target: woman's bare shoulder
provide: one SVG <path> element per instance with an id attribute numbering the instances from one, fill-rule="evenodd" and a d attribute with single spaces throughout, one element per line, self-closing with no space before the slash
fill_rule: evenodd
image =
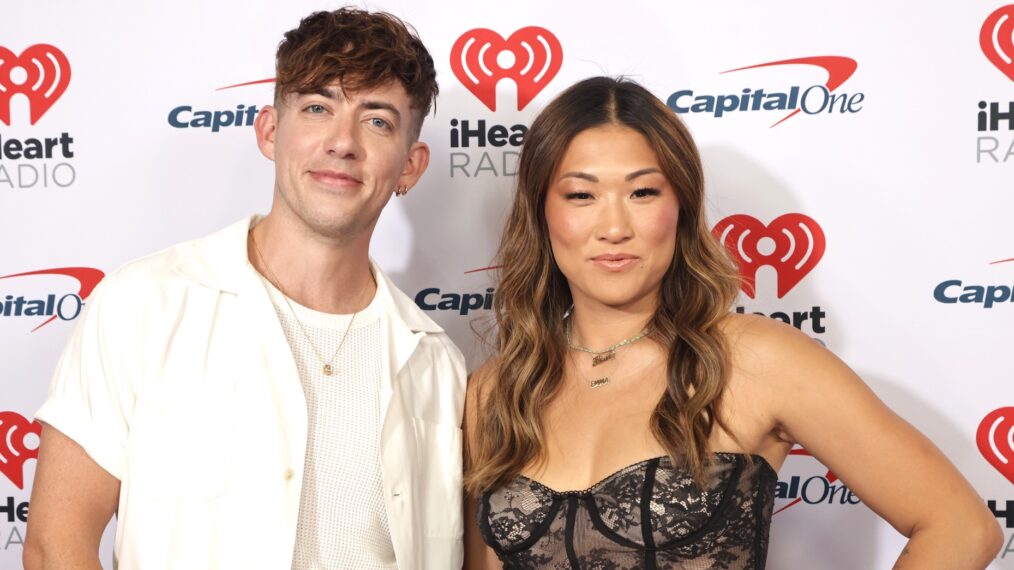
<path id="1" fill-rule="evenodd" d="M 759 315 L 731 313 L 720 322 L 719 327 L 725 338 L 730 357 L 734 365 L 747 365 L 751 368 L 765 370 L 779 367 L 785 363 L 784 359 L 793 357 L 822 347 L 818 342 L 791 326 L 779 320 Z"/>
<path id="2" fill-rule="evenodd" d="M 477 425 L 485 407 L 496 372 L 497 362 L 496 357 L 491 357 L 469 375 L 467 379 L 463 424 L 465 439 L 466 460 L 470 458 L 471 451 L 477 448 L 478 440 Z"/>
<path id="3" fill-rule="evenodd" d="M 495 374 L 497 366 L 497 357 L 494 356 L 489 358 L 481 365 L 469 374 L 466 387 L 466 400 L 473 399 L 477 403 L 483 403 L 488 395 L 487 393 Z"/>
<path id="4" fill-rule="evenodd" d="M 819 382 L 826 372 L 844 366 L 841 362 L 818 341 L 779 320 L 757 315 L 731 314 L 719 324 L 725 338 L 730 364 L 729 389 L 772 403 L 783 400 L 787 390 L 794 390 L 800 382 L 810 383 Z"/>

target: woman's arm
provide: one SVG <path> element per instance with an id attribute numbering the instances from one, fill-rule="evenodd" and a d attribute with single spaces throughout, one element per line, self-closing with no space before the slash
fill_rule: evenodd
<path id="1" fill-rule="evenodd" d="M 502 570 L 502 565 L 491 548 L 481 538 L 476 520 L 477 506 L 476 498 L 465 495 L 465 543 L 464 570 Z"/>
<path id="2" fill-rule="evenodd" d="M 763 387 L 766 409 L 771 411 L 776 429 L 785 438 L 801 444 L 840 478 L 871 508 L 909 540 L 894 568 L 898 569 L 984 569 L 1002 546 L 1002 533 L 995 519 L 968 482 L 930 440 L 884 405 L 853 371 L 823 346 L 789 326 L 766 319 L 757 319 L 743 328 L 743 336 L 752 353 L 753 371 Z"/>
<path id="3" fill-rule="evenodd" d="M 478 503 L 477 497 L 473 496 L 466 491 L 464 499 L 465 560 L 464 570 L 500 570 L 502 566 L 492 549 L 486 545 L 480 534 L 477 521 Z M 480 387 L 489 380 L 490 360 L 470 376 L 467 382 L 463 426 L 464 455 L 463 462 L 466 474 L 472 465 L 472 452 L 477 444 L 475 427 L 478 421 L 478 411 L 481 406 Z"/>

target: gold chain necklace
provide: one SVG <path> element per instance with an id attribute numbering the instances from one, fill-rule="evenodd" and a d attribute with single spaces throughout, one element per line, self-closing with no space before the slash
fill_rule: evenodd
<path id="1" fill-rule="evenodd" d="M 332 364 L 335 358 L 341 349 L 347 337 L 358 311 L 353 314 L 341 339 L 338 346 L 329 360 L 325 361 L 318 348 L 311 338 L 287 296 L 280 286 L 280 282 L 269 267 L 264 258 L 251 231 L 250 234 L 250 239 L 256 254 L 268 275 L 270 281 L 281 294 L 290 311 L 295 319 L 304 337 L 310 345 L 314 353 L 323 364 L 322 373 L 326 376 L 331 376 L 334 372 Z"/>
<path id="2" fill-rule="evenodd" d="M 593 367 L 612 359 L 616 357 L 616 350 L 620 348 L 634 343 L 648 335 L 650 332 L 650 328 L 646 328 L 636 335 L 621 341 L 604 349 L 598 351 L 579 345 L 574 344 L 571 339 L 572 315 L 568 320 L 565 330 L 565 337 L 569 348 L 588 353 L 593 355 L 592 365 Z"/>
<path id="3" fill-rule="evenodd" d="M 572 312 L 568 312 L 568 317 L 565 329 L 565 337 L 567 344 L 570 349 L 585 352 L 593 355 L 592 364 L 593 368 L 605 362 L 615 359 L 617 355 L 616 351 L 620 348 L 634 343 L 642 339 L 650 333 L 650 328 L 646 328 L 636 335 L 627 339 L 621 341 L 602 350 L 596 351 L 580 345 L 574 344 L 571 337 L 572 322 L 573 318 Z M 610 377 L 607 375 L 593 379 L 584 378 L 589 381 L 590 388 L 597 388 L 606 385 L 610 383 Z"/>
<path id="4" fill-rule="evenodd" d="M 568 353 L 568 354 L 576 372 L 580 377 L 584 379 L 592 389 L 604 386 L 611 382 L 609 374 L 608 375 L 593 379 L 589 378 L 584 372 L 580 370 L 578 363 L 572 352 Z M 613 371 L 615 372 L 615 366 Z"/>

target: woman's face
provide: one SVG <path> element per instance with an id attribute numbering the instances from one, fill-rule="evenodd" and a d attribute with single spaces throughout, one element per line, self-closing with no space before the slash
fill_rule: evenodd
<path id="1" fill-rule="evenodd" d="M 545 204 L 545 212 L 552 249 L 557 264 L 567 279 L 576 305 L 597 304 L 626 309 L 653 308 L 657 301 L 660 284 L 672 260 L 675 247 L 679 206 L 675 191 L 662 172 L 658 160 L 645 137 L 631 128 L 618 125 L 605 125 L 583 131 L 571 141 L 549 186 Z"/>

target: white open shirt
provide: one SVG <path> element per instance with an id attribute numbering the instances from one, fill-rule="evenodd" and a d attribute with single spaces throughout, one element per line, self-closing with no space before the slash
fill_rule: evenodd
<path id="1" fill-rule="evenodd" d="M 174 568 L 283 569 L 291 564 L 298 512 L 307 435 L 307 409 L 294 361 L 267 293 L 247 257 L 247 234 L 255 218 L 248 217 L 204 239 L 184 243 L 131 263 L 108 276 L 92 294 L 58 365 L 48 398 L 36 416 L 77 442 L 103 468 L 121 481 L 114 561 L 121 570 Z M 378 296 L 385 300 L 383 324 L 388 341 L 384 351 L 381 396 L 381 456 L 385 497 L 396 558 L 400 569 L 461 568 L 463 555 L 461 423 L 465 384 L 464 359 L 447 335 L 374 266 Z"/>

